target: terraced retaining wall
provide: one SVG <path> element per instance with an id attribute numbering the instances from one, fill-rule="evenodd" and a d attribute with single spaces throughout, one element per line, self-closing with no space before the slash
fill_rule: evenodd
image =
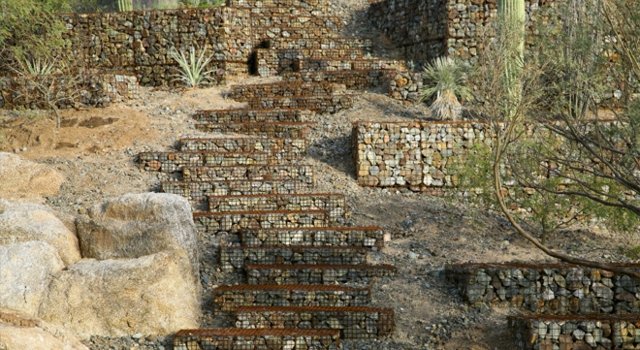
<path id="1" fill-rule="evenodd" d="M 210 213 L 194 213 L 194 221 L 199 232 L 214 233 L 221 231 L 232 232 L 249 229 L 270 228 L 299 227 L 318 227 L 327 226 L 328 223 L 326 211 L 317 210 L 315 211 L 270 211 Z"/>
<path id="2" fill-rule="evenodd" d="M 268 265 L 258 264 L 254 265 L 245 265 L 249 284 L 357 284 L 366 284 L 375 278 L 395 275 L 396 270 L 393 266 L 387 265 L 368 265 L 364 264 L 354 265 L 331 265 L 309 264 L 274 264 Z"/>
<path id="3" fill-rule="evenodd" d="M 365 186 L 394 187 L 407 187 L 416 190 L 450 187 L 457 183 L 457 178 L 452 168 L 455 163 L 463 161 L 465 154 L 476 142 L 485 142 L 488 126 L 482 123 L 470 122 L 433 122 L 419 121 L 397 122 L 371 122 L 364 121 L 353 124 L 353 141 L 356 146 L 355 157 L 358 184 Z"/>
<path id="4" fill-rule="evenodd" d="M 407 60 L 412 60 L 418 63 L 426 63 L 434 58 L 447 54 L 467 59 L 475 57 L 482 49 L 487 37 L 491 36 L 490 29 L 497 16 L 497 4 L 495 0 L 428 0 L 424 1 L 404 0 L 382 0 L 371 5 L 368 15 L 372 23 L 376 24 L 393 44 L 402 52 Z M 535 26 L 540 22 L 539 15 L 539 9 L 556 0 L 525 0 L 526 5 L 528 30 L 531 34 L 535 33 Z"/>
<path id="5" fill-rule="evenodd" d="M 636 313 L 640 312 L 640 282 L 627 275 L 622 275 L 599 269 L 557 264 L 534 264 L 514 263 L 512 264 L 468 264 L 449 266 L 446 271 L 447 277 L 459 286 L 465 299 L 471 304 L 505 304 L 539 313 L 555 314 Z"/>
<path id="6" fill-rule="evenodd" d="M 384 243 L 384 231 L 379 227 L 357 227 L 336 227 L 318 228 L 274 229 L 248 230 L 241 233 L 241 239 L 243 244 L 252 245 L 290 245 L 288 244 L 314 246 L 321 245 L 365 247 L 371 249 L 379 249 L 383 247 Z"/>
<path id="7" fill-rule="evenodd" d="M 535 315 L 509 317 L 509 325 L 516 337 L 515 350 L 577 349 L 586 350 L 592 349 L 596 350 L 613 349 L 638 349 L 640 345 L 640 315 L 607 316 L 585 316 L 559 317 Z"/>

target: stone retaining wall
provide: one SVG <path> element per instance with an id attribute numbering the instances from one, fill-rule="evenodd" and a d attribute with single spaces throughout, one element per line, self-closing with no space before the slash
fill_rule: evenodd
<path id="1" fill-rule="evenodd" d="M 221 231 L 236 233 L 242 230 L 250 229 L 269 228 L 300 227 L 322 227 L 328 225 L 328 219 L 325 211 L 319 210 L 314 211 L 270 211 L 211 213 L 205 212 L 198 212 L 194 213 L 194 221 L 199 232 L 208 233 L 215 233 Z"/>
<path id="2" fill-rule="evenodd" d="M 209 123 L 232 124 L 258 122 L 302 122 L 309 121 L 314 113 L 308 110 L 290 109 L 280 109 L 264 110 L 266 109 L 255 110 L 244 108 L 239 109 L 211 110 L 204 110 L 196 112 L 192 117 L 196 122 Z M 242 85 L 236 87 L 242 89 Z"/>
<path id="3" fill-rule="evenodd" d="M 223 311 L 231 311 L 242 306 L 355 306 L 367 306 L 371 301 L 371 287 L 361 288 L 355 288 L 342 286 L 320 285 L 237 285 L 235 286 L 224 286 L 216 288 L 213 293 L 215 303 L 219 305 Z"/>
<path id="4" fill-rule="evenodd" d="M 517 316 L 509 318 L 509 325 L 515 337 L 515 349 L 519 350 L 588 349 L 600 350 L 607 349 L 636 349 L 640 347 L 640 314 L 625 316 L 602 316 L 592 317 L 588 316 L 562 317 L 539 316 L 535 315 L 527 316 Z"/>
<path id="5" fill-rule="evenodd" d="M 249 180 L 270 181 L 279 181 L 300 180 L 304 182 L 313 183 L 314 179 L 313 168 L 309 165 L 300 164 L 295 166 L 287 165 L 264 166 L 262 165 L 222 166 L 192 167 L 186 167 L 182 169 L 182 181 L 188 181 L 200 182 L 217 181 Z"/>
<path id="6" fill-rule="evenodd" d="M 346 246 L 363 247 L 371 249 L 381 249 L 384 245 L 384 232 L 382 228 L 378 227 L 328 227 L 326 228 L 315 228 L 307 229 L 303 228 L 293 229 L 272 229 L 248 230 L 241 233 L 241 240 L 243 244 L 250 245 L 301 245 L 314 246 L 318 245 L 335 246 Z"/>
<path id="7" fill-rule="evenodd" d="M 235 327 L 244 328 L 321 328 L 340 329 L 343 339 L 374 339 L 390 335 L 394 326 L 394 313 L 392 309 L 367 307 L 250 307 L 240 307 L 235 310 L 236 316 Z"/>
<path id="8" fill-rule="evenodd" d="M 339 91 L 338 87 L 334 84 L 322 82 L 314 83 L 290 82 L 286 81 L 281 83 L 246 85 L 239 85 L 233 86 L 229 97 L 238 101 L 248 101 L 254 99 L 262 99 L 266 97 L 321 96 L 330 95 L 335 92 Z M 290 120 L 293 121 L 303 121 L 301 120 Z"/>
<path id="9" fill-rule="evenodd" d="M 295 72 L 283 74 L 283 79 L 288 80 L 301 80 L 307 82 L 312 82 L 325 81 L 333 83 L 343 84 L 349 89 L 366 89 L 378 86 L 386 86 L 389 82 L 397 73 L 396 69 L 376 70 L 365 69 L 366 70 L 329 71 L 309 72 Z"/>
<path id="10" fill-rule="evenodd" d="M 198 203 L 197 208 L 207 207 L 207 199 L 209 196 L 232 195 L 278 194 L 299 193 L 307 192 L 313 187 L 314 183 L 304 182 L 304 179 L 297 179 L 288 181 L 258 181 L 236 180 L 232 181 L 200 182 L 164 181 L 161 186 L 163 191 L 167 193 L 179 194 L 191 201 L 192 205 Z"/>
<path id="11" fill-rule="evenodd" d="M 406 59 L 417 63 L 424 64 L 439 56 L 449 55 L 466 59 L 473 59 L 484 47 L 486 40 L 492 36 L 491 29 L 497 18 L 497 5 L 495 0 L 427 0 L 423 1 L 403 0 L 383 0 L 372 4 L 368 12 L 371 23 L 375 24 L 385 34 L 387 39 L 403 52 Z M 529 37 L 535 34 L 537 25 L 544 22 L 539 17 L 539 9 L 556 0 L 526 0 L 527 21 Z"/>
<path id="12" fill-rule="evenodd" d="M 273 210 L 322 210 L 326 211 L 329 219 L 332 223 L 345 224 L 349 216 L 344 196 L 339 194 L 316 194 L 281 194 L 238 196 L 212 196 L 208 198 L 209 208 L 210 212 Z M 292 171 L 295 171 L 296 167 L 286 167 Z"/>
<path id="13" fill-rule="evenodd" d="M 308 127 L 314 124 L 305 122 L 258 122 L 236 123 L 220 124 L 212 122 L 195 123 L 195 128 L 200 131 L 206 132 L 225 133 L 232 133 L 250 135 L 259 135 L 279 139 L 304 139 L 308 133 Z M 273 99 L 264 101 L 272 106 L 286 107 L 287 101 L 283 100 L 278 101 L 277 98 L 275 104 Z M 253 102 L 254 108 L 260 108 L 261 99 Z M 318 101 L 321 103 L 315 103 L 309 102 L 309 104 L 320 105 L 325 104 L 327 101 Z M 296 101 L 301 104 L 307 104 L 301 101 Z M 267 105 L 265 108 L 269 108 Z"/>
<path id="14" fill-rule="evenodd" d="M 337 350 L 342 348 L 340 342 L 340 331 L 336 330 L 268 329 L 242 329 L 233 328 L 229 329 L 215 329 L 181 330 L 173 337 L 173 350 L 194 350 L 207 349 L 224 350 L 283 349 L 301 348 L 319 350 Z"/>
<path id="15" fill-rule="evenodd" d="M 333 49 L 311 48 L 296 48 L 294 49 L 257 49 L 255 54 L 258 67 L 258 74 L 263 77 L 270 76 L 279 75 L 285 72 L 300 71 L 300 61 L 306 58 L 316 60 L 327 60 L 362 59 L 368 56 L 363 49 L 357 48 Z"/>
<path id="16" fill-rule="evenodd" d="M 170 173 L 182 171 L 186 167 L 195 167 L 218 166 L 230 167 L 283 164 L 287 161 L 266 152 L 214 153 L 208 152 L 143 152 L 138 155 L 138 161 L 143 169 L 149 171 L 157 171 L 166 173 Z"/>
<path id="17" fill-rule="evenodd" d="M 392 276 L 396 271 L 394 267 L 389 265 L 321 265 L 315 264 L 311 265 L 295 264 L 297 265 L 277 264 L 271 265 L 246 265 L 247 279 L 249 284 L 352 284 L 368 284 L 375 278 Z"/>
<path id="18" fill-rule="evenodd" d="M 488 125 L 472 122 L 434 122 L 418 121 L 396 122 L 364 122 L 355 122 L 353 130 L 353 141 L 356 147 L 355 158 L 358 184 L 365 186 L 394 187 L 408 187 L 415 190 L 455 186 L 457 176 L 450 169 L 454 163 L 464 161 L 464 154 L 477 142 L 485 142 Z"/>
<path id="19" fill-rule="evenodd" d="M 353 96 L 344 94 L 328 94 L 324 95 L 318 95 L 306 97 L 268 97 L 266 96 L 260 99 L 249 100 L 248 104 L 250 108 L 261 109 L 305 109 L 320 113 L 335 113 L 341 110 L 348 109 L 353 106 Z"/>
<path id="20" fill-rule="evenodd" d="M 326 247 L 316 246 L 317 247 L 287 245 L 283 246 L 261 246 L 257 247 L 236 245 L 238 246 L 226 247 L 221 249 L 220 263 L 224 272 L 232 272 L 243 269 L 245 265 L 250 264 L 337 264 L 342 265 L 366 263 L 367 255 L 369 250 L 361 248 L 347 247 L 338 247 L 330 246 Z"/>
<path id="21" fill-rule="evenodd" d="M 603 270 L 570 265 L 548 264 L 514 264 L 468 264 L 449 266 L 447 270 L 447 277 L 458 284 L 465 299 L 472 305 L 485 304 L 505 304 L 539 313 L 558 314 L 628 313 L 640 313 L 640 282 L 627 275 L 622 275 Z"/>
<path id="22" fill-rule="evenodd" d="M 238 152 L 261 152 L 266 151 L 274 155 L 288 159 L 297 159 L 306 153 L 306 149 L 307 143 L 306 139 L 278 139 L 259 137 L 225 137 L 215 138 L 193 138 L 181 139 L 179 147 L 180 151 L 208 151 L 221 153 Z"/>

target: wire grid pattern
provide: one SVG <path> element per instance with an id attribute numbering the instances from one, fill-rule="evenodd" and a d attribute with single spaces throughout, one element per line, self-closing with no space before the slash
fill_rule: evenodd
<path id="1" fill-rule="evenodd" d="M 280 329 L 215 329 L 209 330 L 202 329 L 198 330 L 183 330 L 174 335 L 173 350 L 250 350 L 283 349 L 291 344 L 311 350 L 338 350 L 342 348 L 340 342 L 340 333 L 336 330 L 314 330 Z"/>
<path id="2" fill-rule="evenodd" d="M 294 159 L 306 153 L 307 143 L 307 139 L 276 139 L 259 136 L 254 136 L 250 137 L 235 137 L 213 138 L 189 138 L 180 140 L 180 150 L 184 152 L 193 151 L 207 151 L 224 153 L 235 152 L 263 152 L 265 151 L 283 158 Z"/>
<path id="3" fill-rule="evenodd" d="M 304 212 L 300 211 L 275 211 L 271 212 L 239 212 L 217 213 L 198 213 L 194 215 L 194 221 L 199 230 L 209 233 L 223 231 L 236 233 L 244 229 L 291 227 L 319 227 L 326 226 L 327 222 L 327 217 L 325 211 L 308 211 Z"/>
<path id="4" fill-rule="evenodd" d="M 284 122 L 303 122 L 309 119 L 313 115 L 313 111 L 288 109 L 231 109 L 229 110 L 207 110 L 197 112 L 193 117 L 194 121 L 205 123 L 211 123 L 230 124 L 239 123 L 262 122 L 271 122 L 275 121 Z"/>
<path id="5" fill-rule="evenodd" d="M 197 122 L 194 127 L 200 131 L 208 132 L 231 133 L 237 133 L 251 135 L 260 135 L 275 138 L 279 138 L 302 139 L 306 137 L 308 133 L 308 129 L 311 124 L 304 122 L 259 122 L 237 123 L 222 124 Z"/>
<path id="6" fill-rule="evenodd" d="M 370 249 L 381 249 L 384 245 L 384 232 L 382 228 L 372 228 L 344 227 L 342 228 L 288 229 L 275 229 L 245 230 L 241 232 L 241 242 L 246 245 L 256 246 L 261 245 L 271 246 L 278 245 L 299 245 L 316 246 L 320 245 L 327 246 L 345 246 L 364 247 Z"/>
<path id="7" fill-rule="evenodd" d="M 311 194 L 270 195 L 256 196 L 215 196 L 209 197 L 209 209 L 213 212 L 218 212 L 244 210 L 324 210 L 328 211 L 338 209 L 344 209 L 346 206 L 346 201 L 344 195 L 338 194 Z"/>
<path id="8" fill-rule="evenodd" d="M 306 182 L 313 183 L 314 179 L 313 168 L 309 165 L 295 165 L 259 165 L 225 166 L 189 167 L 183 168 L 183 180 L 188 181 L 220 181 L 243 180 L 276 181 L 299 180 Z"/>
<path id="9" fill-rule="evenodd" d="M 231 271 L 244 268 L 245 264 L 332 264 L 337 265 L 360 264 L 366 263 L 368 250 L 351 247 L 315 247 L 277 246 L 269 247 L 265 246 L 259 247 L 233 246 L 221 248 L 220 263 L 224 271 Z"/>
<path id="10" fill-rule="evenodd" d="M 315 264 L 311 265 L 303 264 L 275 264 L 271 265 L 265 264 L 248 264 L 244 266 L 247 273 L 247 278 L 248 284 L 355 284 L 354 285 L 370 283 L 374 278 L 383 277 L 388 277 L 394 275 L 396 271 L 395 267 L 383 264 L 375 265 L 364 264 L 356 265 L 329 265 Z"/>

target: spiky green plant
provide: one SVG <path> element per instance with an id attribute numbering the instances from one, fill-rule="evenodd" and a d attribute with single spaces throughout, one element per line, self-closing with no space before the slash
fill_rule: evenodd
<path id="1" fill-rule="evenodd" d="M 170 57 L 179 65 L 178 80 L 190 87 L 196 87 L 208 81 L 210 76 L 216 70 L 206 70 L 213 59 L 213 54 L 208 54 L 207 48 L 199 49 L 190 46 L 189 52 L 179 51 L 174 49 L 169 52 Z"/>
<path id="2" fill-rule="evenodd" d="M 502 46 L 505 48 L 504 81 L 505 87 L 508 92 L 508 103 L 506 104 L 505 117 L 512 118 L 516 114 L 521 98 L 522 90 L 520 78 L 522 73 L 522 68 L 524 64 L 525 30 L 526 13 L 525 8 L 525 0 L 498 0 L 498 17 L 500 25 L 500 36 L 502 40 L 508 40 L 509 42 Z"/>
<path id="3" fill-rule="evenodd" d="M 133 0 L 118 0 L 118 10 L 121 12 L 128 11 L 132 11 L 133 9 Z"/>
<path id="4" fill-rule="evenodd" d="M 436 97 L 430 107 L 433 114 L 439 118 L 455 120 L 460 119 L 462 112 L 462 106 L 458 98 L 467 99 L 472 98 L 471 90 L 465 84 L 465 68 L 460 61 L 449 57 L 440 57 L 436 59 L 424 69 L 424 77 L 426 82 L 426 86 L 421 92 L 421 98 L 423 101 Z"/>
<path id="5" fill-rule="evenodd" d="M 36 58 L 34 59 L 24 59 L 19 61 L 20 66 L 24 73 L 28 74 L 33 77 L 43 77 L 51 75 L 54 71 L 56 67 L 55 62 L 44 59 L 40 59 Z"/>

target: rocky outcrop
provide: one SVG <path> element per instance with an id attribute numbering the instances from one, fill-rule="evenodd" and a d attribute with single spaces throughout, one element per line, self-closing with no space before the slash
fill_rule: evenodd
<path id="1" fill-rule="evenodd" d="M 0 198 L 13 199 L 26 199 L 30 200 L 41 201 L 43 197 L 57 194 L 64 180 L 64 176 L 51 167 L 26 160 L 12 153 L 8 153 L 0 152 L 0 187 Z"/>
<path id="2" fill-rule="evenodd" d="M 87 347 L 80 343 L 76 337 L 60 329 L 58 329 L 39 320 L 30 318 L 13 311 L 0 309 L 0 349 L 7 350 L 22 350 L 26 349 L 35 350 L 87 350 Z"/>
<path id="3" fill-rule="evenodd" d="M 0 245 L 4 245 L 30 241 L 42 241 L 47 243 L 55 248 L 65 265 L 69 265 L 79 260 L 80 256 L 77 237 L 52 213 L 50 209 L 42 205 L 34 204 L 25 204 L 5 201 L 0 199 Z"/>
<path id="4" fill-rule="evenodd" d="M 181 196 L 161 193 L 144 193 L 142 194 L 127 194 L 118 198 L 110 199 L 90 209 L 88 217 L 78 219 L 77 228 L 80 241 L 82 256 L 88 258 L 94 258 L 99 260 L 125 258 L 137 258 L 167 250 L 180 250 L 186 252 L 196 281 L 198 280 L 199 263 L 196 231 L 189 202 Z"/>
<path id="5" fill-rule="evenodd" d="M 122 259 L 98 261 L 91 259 L 82 260 L 55 276 L 40 309 L 40 318 L 53 324 L 59 325 L 83 338 L 87 338 L 93 335 L 106 336 L 123 336 L 138 333 L 145 335 L 165 335 L 179 330 L 197 327 L 200 310 L 198 288 L 190 273 L 188 258 L 184 251 L 172 250 L 133 259 Z"/>
<path id="6" fill-rule="evenodd" d="M 42 300 L 47 292 L 52 276 L 62 270 L 64 266 L 55 248 L 44 242 L 31 241 L 29 242 L 0 246 L 0 307 L 18 310 L 30 316 L 36 316 Z"/>

